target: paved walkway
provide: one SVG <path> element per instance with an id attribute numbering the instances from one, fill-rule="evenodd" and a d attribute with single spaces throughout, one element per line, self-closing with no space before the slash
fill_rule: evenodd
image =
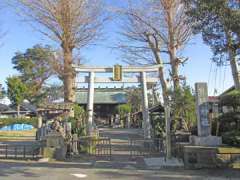
<path id="1" fill-rule="evenodd" d="M 95 180 L 145 180 L 143 179 L 150 180 L 239 180 L 240 175 L 240 171 L 226 170 L 218 169 L 220 170 L 198 170 L 170 169 L 153 170 L 131 169 L 124 168 L 102 167 L 96 167 L 91 164 L 85 163 L 47 163 L 25 162 L 8 162 L 0 161 L 0 180 L 79 180 L 77 179 Z"/>
<path id="2" fill-rule="evenodd" d="M 111 140 L 113 146 L 113 150 L 117 150 L 117 148 L 125 147 L 124 146 L 124 145 L 128 145 L 129 139 L 143 139 L 143 130 L 141 129 L 117 129 L 107 128 L 104 128 L 100 129 L 100 136 L 105 137 L 109 137 Z M 116 148 L 114 148 L 115 146 Z"/>
<path id="3" fill-rule="evenodd" d="M 104 128 L 100 129 L 100 136 L 104 137 L 108 137 L 111 139 L 112 151 L 112 160 L 115 161 L 120 162 L 124 162 L 129 161 L 131 157 L 130 156 L 129 139 L 143 139 L 143 130 L 141 129 L 125 129 L 117 128 L 119 129 L 107 128 Z"/>
<path id="4" fill-rule="evenodd" d="M 183 168 L 173 168 L 153 170 L 147 168 L 145 164 L 138 159 L 129 161 L 126 147 L 126 143 L 128 143 L 128 138 L 137 138 L 142 137 L 142 131 L 138 129 L 101 129 L 99 134 L 112 138 L 114 159 L 110 160 L 103 160 L 89 159 L 85 156 L 78 159 L 74 159 L 68 162 L 61 162 L 41 163 L 29 161 L 8 161 L 0 160 L 0 180 L 76 180 L 80 179 L 99 180 L 144 180 L 142 179 L 151 180 L 222 180 L 240 180 L 240 171 L 234 170 L 215 169 L 187 170 Z"/>

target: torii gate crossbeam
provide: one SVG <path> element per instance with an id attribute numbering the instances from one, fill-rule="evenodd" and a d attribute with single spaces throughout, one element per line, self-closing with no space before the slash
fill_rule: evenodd
<path id="1" fill-rule="evenodd" d="M 89 77 L 81 78 L 77 80 L 76 79 L 76 84 L 81 83 L 87 83 L 89 84 L 88 89 L 88 103 L 87 107 L 88 113 L 88 132 L 91 136 L 91 134 L 93 130 L 93 118 L 94 96 L 94 83 L 124 83 L 122 82 L 131 83 L 141 83 L 142 89 L 142 94 L 143 116 L 143 120 L 144 138 L 147 139 L 151 138 L 151 127 L 149 113 L 147 89 L 147 82 L 151 82 L 154 83 L 159 81 L 159 79 L 157 78 L 148 78 L 147 75 L 148 72 L 158 72 L 159 68 L 162 65 L 146 66 L 128 66 L 122 67 L 122 73 L 138 73 L 140 74 L 140 78 L 124 78 L 120 81 L 115 81 L 111 78 L 105 78 L 95 77 L 96 73 L 107 73 L 112 72 L 114 71 L 113 67 L 103 67 L 85 66 L 73 65 L 74 70 L 75 69 L 76 73 L 89 73 Z"/>

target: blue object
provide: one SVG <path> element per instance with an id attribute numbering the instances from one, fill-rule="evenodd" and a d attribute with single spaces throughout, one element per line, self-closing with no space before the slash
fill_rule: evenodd
<path id="1" fill-rule="evenodd" d="M 32 125 L 26 124 L 13 124 L 11 125 L 5 126 L 1 128 L 0 127 L 0 131 L 21 131 L 32 130 L 34 127 Z"/>

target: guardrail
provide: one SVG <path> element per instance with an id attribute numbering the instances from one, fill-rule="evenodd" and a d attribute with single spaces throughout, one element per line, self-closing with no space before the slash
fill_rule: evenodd
<path id="1" fill-rule="evenodd" d="M 33 144 L 29 145 L 23 144 L 3 144 L 1 145 L 0 146 L 0 159 L 37 159 L 42 157 L 42 144 Z"/>
<path id="2" fill-rule="evenodd" d="M 77 146 L 78 153 L 80 154 L 84 154 L 93 155 L 97 157 L 105 157 L 109 159 L 111 159 L 112 154 L 111 139 L 107 137 L 81 137 L 77 140 L 72 142 L 73 144 L 73 146 Z"/>
<path id="3" fill-rule="evenodd" d="M 162 139 L 129 139 L 129 149 L 131 158 L 135 156 L 140 156 L 157 157 L 162 156 L 160 157 L 165 157 L 165 141 Z"/>

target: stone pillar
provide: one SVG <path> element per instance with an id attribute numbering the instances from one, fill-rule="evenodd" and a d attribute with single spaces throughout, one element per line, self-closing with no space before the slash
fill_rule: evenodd
<path id="1" fill-rule="evenodd" d="M 208 105 L 208 90 L 207 83 L 197 83 L 195 84 L 196 98 L 196 108 L 197 114 L 198 132 L 198 136 L 203 137 L 210 136 L 210 125 L 208 117 L 209 110 Z"/>
<path id="2" fill-rule="evenodd" d="M 42 116 L 40 115 L 37 116 L 38 120 L 38 128 L 42 128 Z"/>
<path id="3" fill-rule="evenodd" d="M 146 72 L 141 72 L 142 88 L 143 97 L 142 95 L 143 101 L 142 99 L 143 107 L 143 122 L 144 134 L 144 138 L 147 139 L 151 138 L 151 127 L 149 113 L 148 107 L 148 103 L 147 86 L 147 81 Z"/>
<path id="4" fill-rule="evenodd" d="M 112 128 L 114 125 L 114 117 L 115 116 L 111 115 L 110 119 L 111 123 Z"/>
<path id="5" fill-rule="evenodd" d="M 131 113 L 128 113 L 127 116 L 127 128 L 131 128 Z"/>
<path id="6" fill-rule="evenodd" d="M 78 135 L 77 134 L 73 134 L 73 141 L 72 146 L 73 154 L 78 154 Z"/>
<path id="7" fill-rule="evenodd" d="M 209 120 L 208 114 L 209 116 L 208 99 L 208 92 L 207 83 L 197 83 L 195 84 L 196 98 L 196 108 L 197 118 L 198 132 L 198 136 L 189 136 L 190 144 L 198 146 L 209 146 L 213 147 L 218 146 L 222 144 L 222 138 L 220 137 L 215 136 L 211 136 L 211 132 Z"/>
<path id="8" fill-rule="evenodd" d="M 94 103 L 94 84 L 95 74 L 94 72 L 90 72 L 89 75 L 89 80 L 88 95 L 88 104 L 87 108 L 88 112 L 88 134 L 91 135 L 93 130 L 93 119 Z"/>

